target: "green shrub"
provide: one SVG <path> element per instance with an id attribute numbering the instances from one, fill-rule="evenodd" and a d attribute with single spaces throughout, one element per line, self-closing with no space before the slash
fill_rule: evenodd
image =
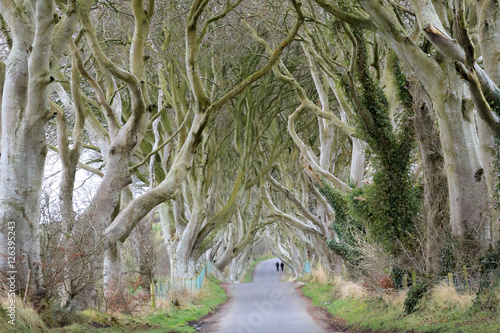
<path id="1" fill-rule="evenodd" d="M 60 306 L 56 304 L 53 304 L 42 311 L 40 315 L 43 320 L 48 327 L 52 328 L 57 327 L 61 327 L 66 326 L 78 321 L 78 315 L 74 312 L 66 308 Z"/>
<path id="2" fill-rule="evenodd" d="M 412 287 L 408 293 L 406 298 L 404 302 L 404 309 L 406 314 L 410 314 L 414 312 L 416 307 L 417 306 L 419 302 L 428 291 L 429 289 L 429 284 L 427 280 L 425 280 L 420 282 L 413 286 Z"/>
<path id="3" fill-rule="evenodd" d="M 395 288 L 400 290 L 403 289 L 404 285 L 404 275 L 410 276 L 410 272 L 404 269 L 399 266 L 394 266 L 396 267 L 393 267 L 389 275 L 389 276 L 393 283 Z"/>
<path id="4" fill-rule="evenodd" d="M 500 241 L 495 246 L 491 245 L 485 253 L 480 259 L 479 263 L 480 285 L 479 289 L 474 300 L 474 305 L 483 310 L 496 311 L 500 302 L 499 288 L 500 272 Z"/>

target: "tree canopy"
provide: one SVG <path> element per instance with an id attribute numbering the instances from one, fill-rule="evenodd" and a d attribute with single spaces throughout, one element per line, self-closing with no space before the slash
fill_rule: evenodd
<path id="1" fill-rule="evenodd" d="M 292 0 L 288 1 L 202 0 L 184 1 L 0 0 L 0 70 L 1 84 L 0 209 L 2 254 L 15 249 L 18 293 L 28 288 L 32 298 L 48 298 L 76 310 L 96 303 L 96 286 L 101 286 L 105 296 L 124 283 L 127 271 L 139 275 L 144 288 L 159 277 L 192 278 L 204 261 L 213 261 L 218 268 L 239 280 L 260 246 L 269 249 L 299 275 L 306 261 L 319 261 L 331 273 L 347 268 L 353 276 L 372 279 L 370 252 L 386 259 L 388 271 L 402 268 L 435 277 L 443 273 L 443 266 L 474 265 L 499 238 L 500 216 L 498 211 L 500 119 L 500 58 L 498 54 L 500 7 L 496 1 L 374 1 Z M 12 270 L 7 256 L 0 256 L 0 272 Z M 8 237 L 15 227 L 15 245 Z"/>

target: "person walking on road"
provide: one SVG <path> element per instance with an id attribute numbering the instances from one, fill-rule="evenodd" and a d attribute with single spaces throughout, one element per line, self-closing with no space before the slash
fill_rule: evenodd
<path id="1" fill-rule="evenodd" d="M 281 266 L 281 271 L 285 270 L 284 269 L 284 264 L 282 261 Z"/>
<path id="2" fill-rule="evenodd" d="M 277 271 L 279 271 L 279 262 L 276 262 L 275 266 L 276 266 Z"/>

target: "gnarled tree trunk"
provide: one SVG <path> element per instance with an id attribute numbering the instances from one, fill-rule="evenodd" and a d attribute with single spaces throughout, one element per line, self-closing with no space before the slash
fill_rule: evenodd
<path id="1" fill-rule="evenodd" d="M 433 273 L 438 272 L 441 250 L 445 242 L 444 233 L 448 217 L 448 191 L 446 174 L 444 168 L 444 161 L 438 132 L 435 126 L 431 106 L 423 102 L 420 106 L 415 108 L 415 130 L 423 167 L 424 193 L 426 240 L 426 264 L 428 272 Z"/>

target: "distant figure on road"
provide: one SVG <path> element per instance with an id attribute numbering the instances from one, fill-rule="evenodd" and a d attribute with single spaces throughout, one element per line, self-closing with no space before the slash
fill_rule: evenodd
<path id="1" fill-rule="evenodd" d="M 276 266 L 278 272 L 279 270 L 279 262 L 276 262 L 275 266 Z"/>
<path id="2" fill-rule="evenodd" d="M 284 268 L 284 264 L 282 261 L 281 265 L 281 269 L 283 272 Z"/>

